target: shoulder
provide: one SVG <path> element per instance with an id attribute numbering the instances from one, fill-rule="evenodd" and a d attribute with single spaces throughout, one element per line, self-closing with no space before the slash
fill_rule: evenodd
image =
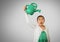
<path id="1" fill-rule="evenodd" d="M 45 27 L 47 31 L 49 27 L 46 25 L 45 26 Z"/>
<path id="2" fill-rule="evenodd" d="M 45 26 L 46 29 L 45 30 L 47 33 L 49 31 L 48 26 Z"/>

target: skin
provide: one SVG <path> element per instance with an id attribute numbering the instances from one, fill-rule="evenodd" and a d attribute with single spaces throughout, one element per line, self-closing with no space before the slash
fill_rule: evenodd
<path id="1" fill-rule="evenodd" d="M 26 8 L 26 7 L 25 5 L 24 8 L 24 12 Z"/>
<path id="2" fill-rule="evenodd" d="M 44 26 L 45 19 L 43 17 L 39 17 L 37 21 L 38 24 L 41 28 L 43 31 L 45 28 L 45 24 Z"/>

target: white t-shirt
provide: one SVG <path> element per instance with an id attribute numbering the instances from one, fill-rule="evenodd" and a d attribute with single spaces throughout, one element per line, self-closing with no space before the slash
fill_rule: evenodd
<path id="1" fill-rule="evenodd" d="M 34 38 L 33 42 L 38 42 L 39 37 L 42 31 L 45 31 L 47 35 L 48 40 L 49 40 L 48 33 L 47 27 L 45 30 L 40 29 L 42 28 L 38 26 L 36 26 L 36 28 L 34 30 Z"/>

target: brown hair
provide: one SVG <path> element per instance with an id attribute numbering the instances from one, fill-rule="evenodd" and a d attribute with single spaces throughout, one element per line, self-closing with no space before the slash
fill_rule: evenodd
<path id="1" fill-rule="evenodd" d="M 39 17 L 43 17 L 43 19 L 45 19 L 44 16 L 40 15 L 37 17 L 37 22 L 39 18 Z"/>

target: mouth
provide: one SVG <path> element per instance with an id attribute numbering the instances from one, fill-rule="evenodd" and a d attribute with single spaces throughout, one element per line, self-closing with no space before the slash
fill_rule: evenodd
<path id="1" fill-rule="evenodd" d="M 44 24 L 42 22 L 39 24 Z"/>

